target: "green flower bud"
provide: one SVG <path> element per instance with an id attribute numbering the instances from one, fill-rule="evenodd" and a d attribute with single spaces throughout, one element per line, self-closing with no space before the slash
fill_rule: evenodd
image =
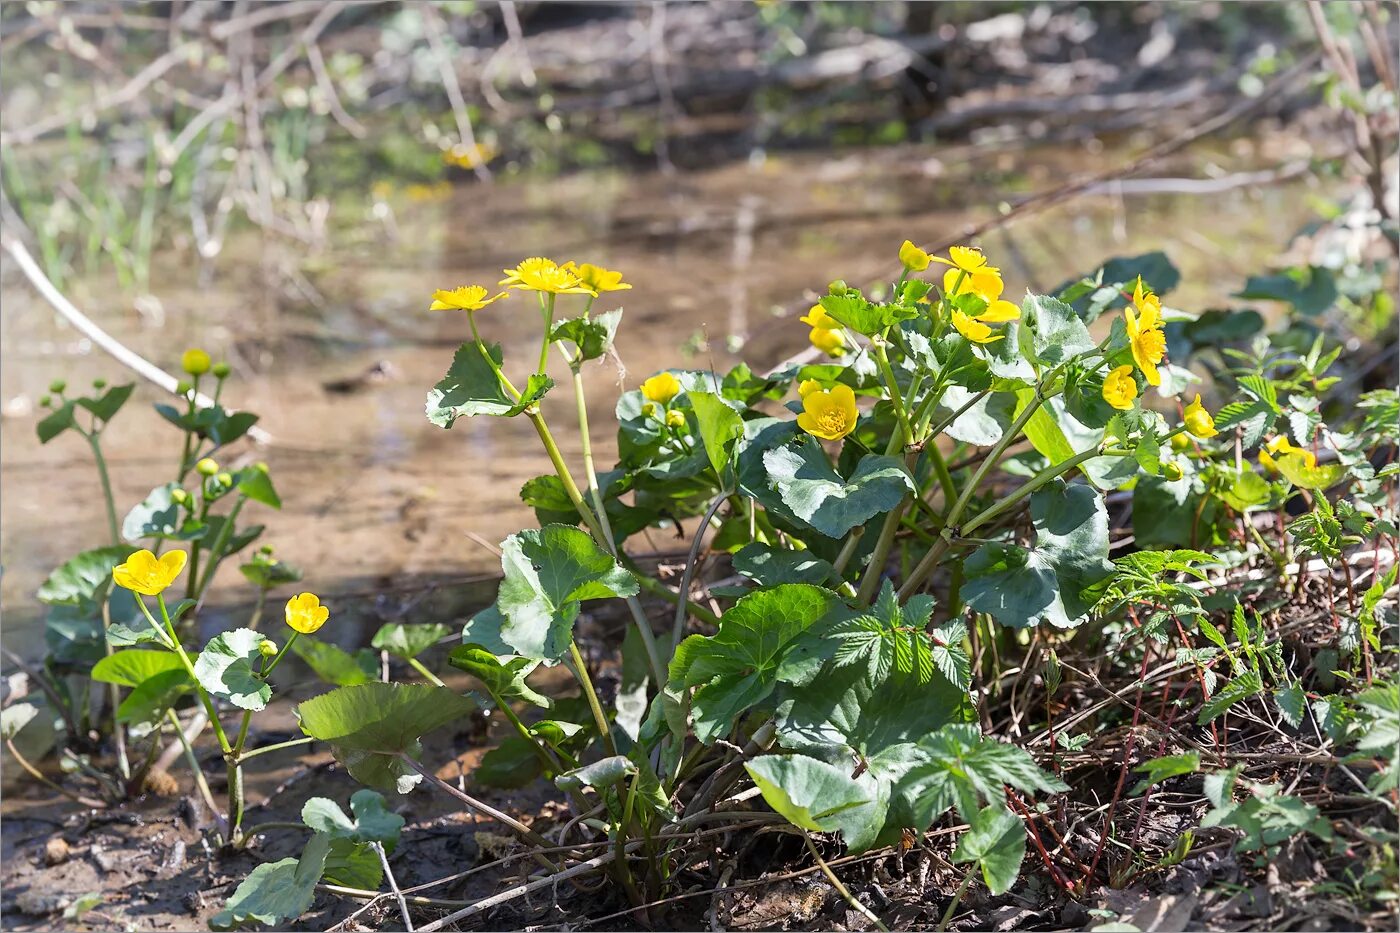
<path id="1" fill-rule="evenodd" d="M 176 393 L 181 396 L 187 396 L 193 388 L 192 384 L 185 380 L 180 380 L 177 384 L 176 389 Z"/>
<path id="2" fill-rule="evenodd" d="M 1177 452 L 1183 452 L 1189 449 L 1191 445 L 1189 437 L 1183 433 L 1179 433 L 1172 436 L 1170 440 L 1170 444 L 1173 450 Z"/>
<path id="3" fill-rule="evenodd" d="M 207 477 L 212 476 L 219 472 L 219 466 L 216 461 L 210 458 L 203 458 L 196 463 L 195 469 L 201 475 Z"/>
<path id="4" fill-rule="evenodd" d="M 177 489 L 171 492 L 171 499 L 176 503 L 183 506 L 187 506 L 191 500 L 190 494 L 185 489 Z"/>
<path id="5" fill-rule="evenodd" d="M 65 390 L 67 386 L 65 380 L 53 380 L 48 387 L 49 392 L 56 394 L 62 394 Z"/>
<path id="6" fill-rule="evenodd" d="M 212 366 L 212 373 L 216 378 L 221 380 L 227 378 L 231 373 L 231 367 L 229 363 L 220 361 Z"/>
<path id="7" fill-rule="evenodd" d="M 278 648 L 275 642 L 269 639 L 263 639 L 258 646 L 259 653 L 266 658 L 270 658 L 276 655 Z"/>
<path id="8" fill-rule="evenodd" d="M 259 554 L 270 556 L 275 552 L 273 546 L 265 544 L 259 548 Z"/>
<path id="9" fill-rule="evenodd" d="M 641 413 L 646 417 L 653 417 L 657 412 L 657 406 L 651 402 L 646 402 L 641 409 Z"/>
<path id="10" fill-rule="evenodd" d="M 227 488 L 233 486 L 233 478 L 230 472 L 225 471 L 218 473 L 216 478 L 218 483 L 223 487 Z"/>
<path id="11" fill-rule="evenodd" d="M 1169 461 L 1163 464 L 1163 474 L 1168 480 L 1175 481 L 1182 479 L 1184 475 L 1183 469 L 1178 464 Z"/>
<path id="12" fill-rule="evenodd" d="M 39 401 L 40 406 L 44 408 L 50 408 L 53 404 L 52 398 L 48 395 L 43 395 Z"/>
<path id="13" fill-rule="evenodd" d="M 93 389 L 99 391 L 105 388 L 108 384 L 106 380 L 102 378 L 93 379 L 92 385 Z"/>
<path id="14" fill-rule="evenodd" d="M 209 372 L 211 365 L 211 360 L 207 352 L 195 347 L 184 352 L 181 359 L 182 369 L 187 373 L 196 377 Z"/>

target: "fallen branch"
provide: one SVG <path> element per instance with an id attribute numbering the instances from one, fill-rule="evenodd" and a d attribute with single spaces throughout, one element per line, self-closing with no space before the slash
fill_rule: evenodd
<path id="1" fill-rule="evenodd" d="M 177 395 L 178 380 L 119 342 L 85 315 L 64 296 L 44 273 L 22 242 L 9 233 L 0 235 L 0 247 L 10 254 L 26 277 L 43 298 L 67 321 L 120 363 L 166 391 Z M 254 425 L 248 432 L 248 437 L 258 443 L 265 444 L 271 441 L 271 434 Z M 213 399 L 202 393 L 195 393 L 196 404 L 202 407 L 211 407 L 215 404 Z"/>

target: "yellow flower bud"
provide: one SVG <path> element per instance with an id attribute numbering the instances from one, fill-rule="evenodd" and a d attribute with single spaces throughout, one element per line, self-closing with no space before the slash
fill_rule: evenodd
<path id="1" fill-rule="evenodd" d="M 1168 480 L 1175 481 L 1182 479 L 1184 475 L 1184 471 L 1177 463 L 1169 461 L 1163 464 L 1163 474 Z"/>
<path id="2" fill-rule="evenodd" d="M 201 349 L 192 348 L 185 351 L 181 359 L 182 369 L 192 376 L 199 376 L 208 372 L 212 365 L 210 355 Z"/>
<path id="3" fill-rule="evenodd" d="M 905 239 L 899 250 L 899 259 L 906 269 L 916 272 L 926 270 L 930 264 L 931 258 L 927 252 L 914 245 L 911 241 Z"/>
<path id="4" fill-rule="evenodd" d="M 798 385 L 799 397 L 804 398 L 813 392 L 823 390 L 823 386 L 821 382 L 815 379 L 808 379 L 803 381 Z"/>
<path id="5" fill-rule="evenodd" d="M 838 357 L 846 353 L 846 340 L 843 330 L 815 327 L 810 331 L 809 339 L 813 346 L 833 357 Z"/>
<path id="6" fill-rule="evenodd" d="M 1213 437 L 1218 433 L 1212 416 L 1201 404 L 1200 395 L 1197 394 L 1193 402 L 1187 406 L 1183 414 L 1184 423 L 1188 431 L 1195 436 L 1203 439 Z"/>
<path id="7" fill-rule="evenodd" d="M 227 471 L 218 472 L 216 479 L 220 486 L 227 488 L 233 486 L 233 478 L 231 473 Z"/>
<path id="8" fill-rule="evenodd" d="M 649 418 L 655 416 L 658 411 L 658 406 L 652 402 L 647 402 L 642 405 L 641 410 L 642 415 Z"/>
<path id="9" fill-rule="evenodd" d="M 672 410 L 667 412 L 666 421 L 667 426 L 673 428 L 681 428 L 685 426 L 686 422 L 685 416 L 679 411 Z"/>
<path id="10" fill-rule="evenodd" d="M 1170 444 L 1172 449 L 1177 452 L 1185 452 L 1190 448 L 1191 444 L 1189 438 L 1184 434 L 1173 434 L 1170 440 Z"/>
<path id="11" fill-rule="evenodd" d="M 268 658 L 275 656 L 278 650 L 276 643 L 269 639 L 263 639 L 258 646 L 258 651 L 263 657 Z"/>
<path id="12" fill-rule="evenodd" d="M 196 463 L 195 468 L 200 475 L 207 477 L 213 476 L 219 472 L 219 466 L 217 462 L 210 458 L 203 458 Z"/>

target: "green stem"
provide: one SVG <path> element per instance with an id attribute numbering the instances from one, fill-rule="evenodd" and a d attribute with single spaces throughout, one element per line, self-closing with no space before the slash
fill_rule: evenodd
<path id="1" fill-rule="evenodd" d="M 224 550 L 232 536 L 238 515 L 248 498 L 240 493 L 221 527 L 218 535 L 209 550 L 209 561 L 193 599 L 201 600 L 213 579 L 215 573 L 224 556 Z"/>
<path id="2" fill-rule="evenodd" d="M 634 569 L 634 576 L 641 588 L 665 600 L 674 606 L 682 597 L 664 584 L 639 571 Z M 718 627 L 720 620 L 716 614 L 694 601 L 686 600 L 688 614 L 714 627 Z"/>
<path id="3" fill-rule="evenodd" d="M 208 694 L 200 684 L 192 663 L 176 634 L 163 598 L 159 593 L 157 599 L 166 636 L 170 639 L 169 645 L 174 650 L 191 680 L 206 712 L 222 751 L 227 755 L 231 750 L 231 746 L 220 722 L 214 705 Z M 161 627 L 154 619 L 143 599 L 138 595 L 137 601 L 152 626 L 159 631 Z"/>
<path id="4" fill-rule="evenodd" d="M 256 631 L 260 623 L 263 614 L 268 590 L 259 586 L 258 594 L 253 612 L 251 616 L 247 627 L 252 630 Z"/>
<path id="5" fill-rule="evenodd" d="M 272 673 L 279 665 L 294 643 L 299 637 L 301 633 L 293 629 L 292 634 L 270 663 L 263 670 L 260 676 L 265 681 L 269 678 Z"/>
<path id="6" fill-rule="evenodd" d="M 978 864 L 974 862 L 965 874 L 951 902 L 945 912 L 936 930 L 940 933 L 947 928 L 971 882 Z"/>
<path id="7" fill-rule="evenodd" d="M 998 463 L 1001 455 L 1010 445 L 1016 441 L 1030 419 L 1040 407 L 1045 399 L 1038 386 L 1032 400 L 1028 403 L 1002 437 L 994 446 L 972 477 L 948 513 L 946 526 L 955 529 L 959 518 L 984 478 Z"/>
<path id="8" fill-rule="evenodd" d="M 554 315 L 556 294 L 548 293 L 547 295 L 541 294 L 542 310 L 544 325 L 537 373 L 542 375 L 546 372 L 548 360 L 548 352 L 550 344 L 550 333 Z"/>
<path id="9" fill-rule="evenodd" d="M 540 412 L 527 409 L 526 414 L 534 425 L 555 470 L 571 502 L 596 538 L 600 542 L 611 541 L 610 537 L 604 535 L 600 523 L 584 499 L 551 433 Z"/>
<path id="10" fill-rule="evenodd" d="M 894 509 L 887 514 L 859 589 L 856 600 L 864 605 L 868 605 L 873 599 L 904 513 L 910 497 L 906 494 Z"/>
<path id="11" fill-rule="evenodd" d="M 858 900 L 840 880 L 820 855 L 806 830 L 801 830 L 804 840 L 810 853 L 833 886 L 847 903 L 883 933 L 889 933 L 889 928 L 881 921 L 877 915 Z"/>
<path id="12" fill-rule="evenodd" d="M 897 416 L 903 437 L 903 446 L 907 448 L 914 443 L 914 433 L 900 391 L 895 374 L 889 361 L 884 338 L 873 341 L 875 356 L 884 380 L 890 392 L 892 404 Z"/>
<path id="13" fill-rule="evenodd" d="M 842 581 L 845 570 L 857 550 L 864 531 L 864 525 L 859 525 L 852 529 L 832 565 L 832 576 L 838 583 Z"/>
<path id="14" fill-rule="evenodd" d="M 1101 451 L 1095 447 L 1085 451 L 1042 470 L 1015 490 L 975 516 L 959 528 L 959 536 L 966 537 L 977 528 L 1004 512 L 1048 482 L 1066 473 L 1087 461 L 1102 456 L 1132 456 L 1132 451 L 1114 450 Z"/>
<path id="15" fill-rule="evenodd" d="M 957 495 L 955 487 L 945 459 L 937 445 L 937 439 L 933 438 L 924 448 L 929 452 L 930 460 L 944 494 L 945 507 L 952 504 Z"/>
<path id="16" fill-rule="evenodd" d="M 476 324 L 474 312 L 468 312 L 468 319 L 473 335 L 475 344 L 483 358 L 497 378 L 500 383 L 517 402 L 522 396 L 490 354 L 486 344 L 482 341 Z"/>
<path id="17" fill-rule="evenodd" d="M 109 534 L 114 545 L 121 545 L 121 540 L 114 499 L 108 468 L 99 441 L 100 432 L 95 430 L 91 432 L 82 432 L 87 440 L 92 450 L 97 468 L 104 498 L 109 528 Z"/>
<path id="18" fill-rule="evenodd" d="M 441 687 L 446 687 L 445 683 L 428 669 L 416 658 L 406 658 L 409 665 L 425 678 L 435 685 Z"/>
<path id="19" fill-rule="evenodd" d="M 198 790 L 220 827 L 220 836 L 227 834 L 227 826 L 207 782 L 191 744 L 185 736 L 178 718 L 173 709 L 167 709 L 167 715 L 171 722 L 184 752 Z"/>
<path id="20" fill-rule="evenodd" d="M 531 746 L 544 767 L 546 775 L 554 775 L 561 772 L 561 765 L 553 753 L 543 741 L 532 734 L 508 703 L 493 692 L 488 690 L 497 707 L 512 725 L 519 736 Z"/>
<path id="21" fill-rule="evenodd" d="M 307 744 L 316 741 L 313 737 L 304 737 L 257 748 L 243 752 L 240 760 L 244 761 L 268 753 Z"/>
<path id="22" fill-rule="evenodd" d="M 610 728 L 596 692 L 583 657 L 575 641 L 570 639 L 570 653 L 575 676 L 582 688 L 596 724 L 609 755 L 617 755 L 618 753 Z"/>

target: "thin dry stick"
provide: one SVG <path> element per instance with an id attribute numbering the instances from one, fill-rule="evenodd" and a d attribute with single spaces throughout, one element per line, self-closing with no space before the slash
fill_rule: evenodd
<path id="1" fill-rule="evenodd" d="M 501 823 L 514 831 L 530 844 L 542 848 L 549 848 L 552 844 L 529 827 L 512 817 L 471 796 L 441 779 L 418 761 L 407 755 L 401 755 L 402 760 L 433 784 L 458 799 L 470 809 L 482 815 Z M 553 872 L 557 867 L 551 861 L 536 852 L 536 860 Z"/>
<path id="2" fill-rule="evenodd" d="M 56 311 L 103 350 L 137 374 L 172 394 L 176 393 L 178 380 L 117 341 L 74 306 L 45 275 L 22 242 L 7 233 L 0 237 L 0 244 L 12 257 L 33 286 Z M 271 442 L 271 435 L 255 425 L 248 431 L 248 436 L 259 443 Z M 202 393 L 196 393 L 196 403 L 202 407 L 211 407 L 214 401 Z"/>
<path id="3" fill-rule="evenodd" d="M 722 490 L 714 498 L 696 530 L 678 590 L 680 597 L 677 602 L 672 635 L 672 651 L 679 645 L 684 635 L 689 606 L 689 591 L 704 536 L 719 508 L 730 494 L 728 490 Z"/>
<path id="4" fill-rule="evenodd" d="M 417 7 L 424 22 L 425 33 L 437 64 L 443 86 L 452 107 L 461 143 L 475 154 L 477 145 L 471 120 L 451 58 L 442 39 L 444 24 L 435 7 L 430 4 L 424 4 Z M 472 159 L 472 170 L 480 181 L 489 182 L 493 177 L 484 159 L 478 157 Z"/>
<path id="5" fill-rule="evenodd" d="M 414 933 L 414 929 L 405 898 L 397 883 L 386 854 L 383 845 L 376 841 L 371 844 L 377 853 L 393 896 L 397 899 L 402 919 L 408 933 Z"/>

